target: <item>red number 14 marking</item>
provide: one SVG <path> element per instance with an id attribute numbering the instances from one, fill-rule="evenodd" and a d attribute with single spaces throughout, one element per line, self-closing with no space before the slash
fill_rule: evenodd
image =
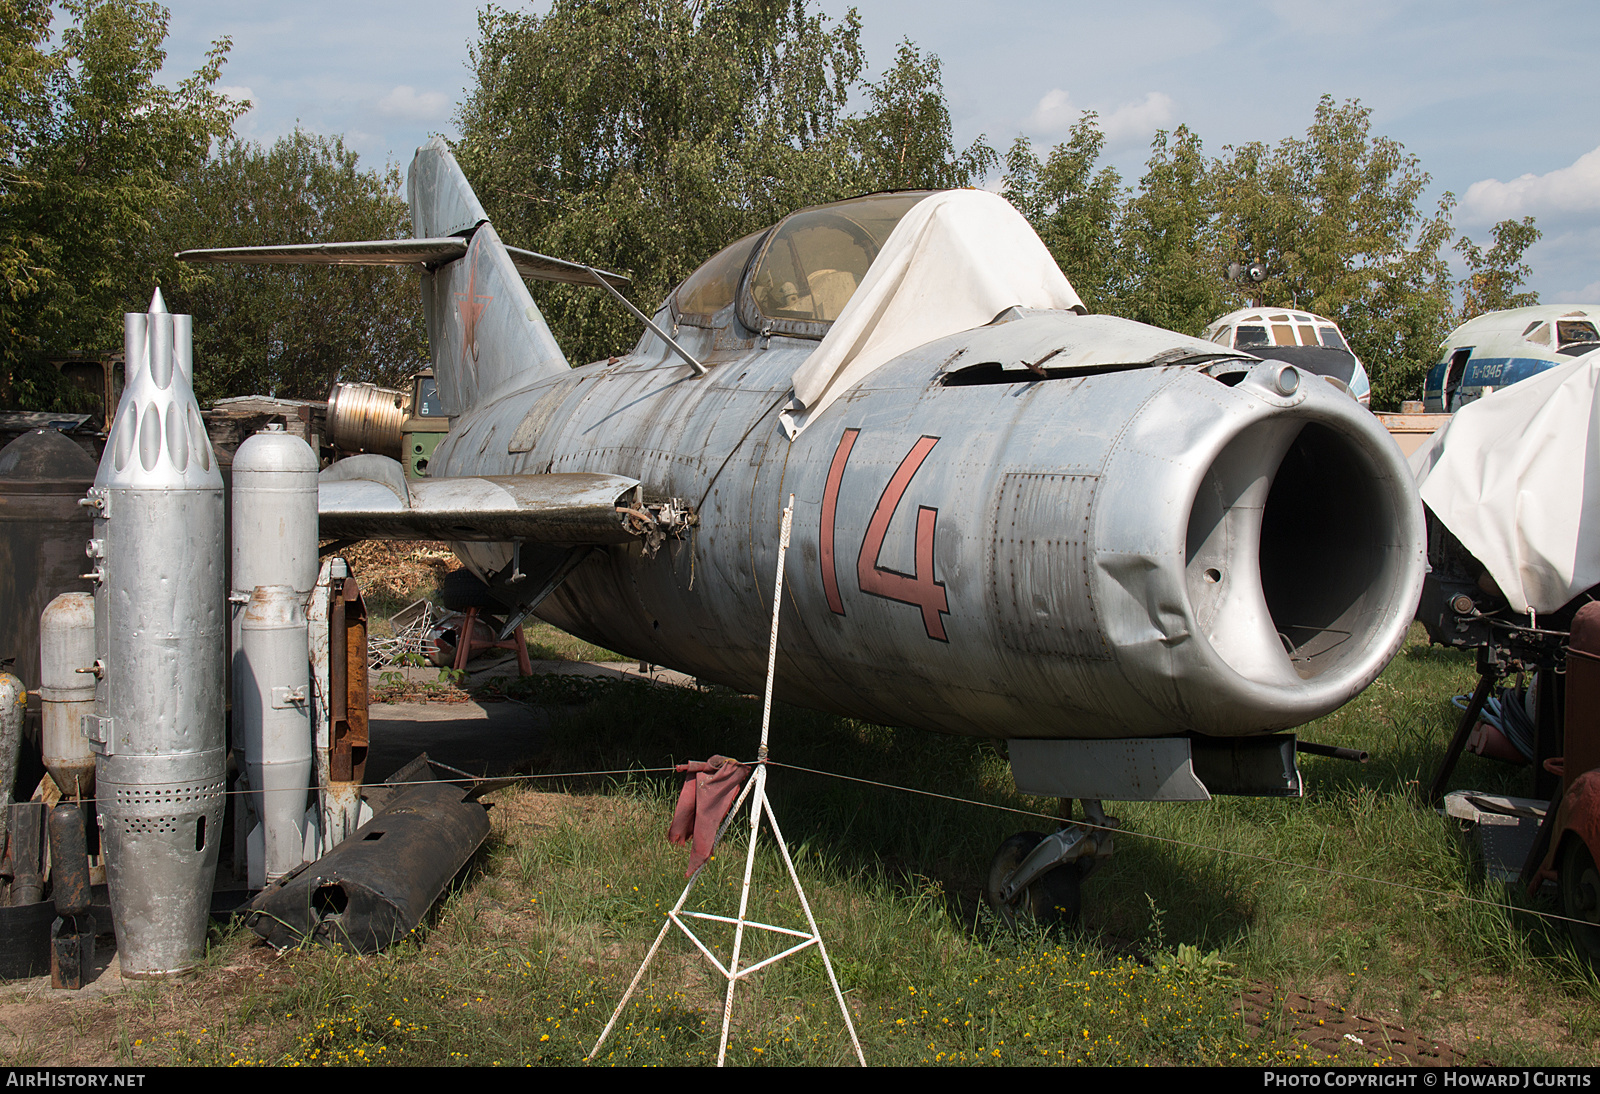
<path id="1" fill-rule="evenodd" d="M 938 511 L 935 507 L 919 506 L 915 531 L 914 573 L 907 575 L 878 564 L 891 520 L 914 475 L 940 438 L 925 435 L 916 442 L 889 480 L 868 523 L 857 559 L 858 588 L 867 594 L 917 606 L 921 611 L 926 633 L 932 639 L 948 641 L 941 616 L 949 613 L 945 586 L 934 579 L 934 545 Z M 845 430 L 828 472 L 821 510 L 820 549 L 824 589 L 831 611 L 845 615 L 838 586 L 834 554 L 838 495 L 847 461 L 860 430 Z"/>

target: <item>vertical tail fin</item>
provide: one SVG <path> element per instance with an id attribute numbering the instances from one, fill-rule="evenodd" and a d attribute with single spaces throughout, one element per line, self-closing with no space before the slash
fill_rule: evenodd
<path id="1" fill-rule="evenodd" d="M 466 255 L 422 275 L 422 300 L 438 391 L 447 413 L 457 416 L 519 383 L 543 374 L 564 372 L 570 367 L 504 246 L 456 161 L 437 137 L 417 150 L 408 177 L 408 194 L 416 238 L 459 236 L 471 239 Z"/>

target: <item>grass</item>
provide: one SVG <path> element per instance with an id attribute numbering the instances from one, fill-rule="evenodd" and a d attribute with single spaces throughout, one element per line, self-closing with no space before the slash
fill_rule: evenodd
<path id="1" fill-rule="evenodd" d="M 1453 725 L 1448 697 L 1473 683 L 1471 660 L 1413 639 L 1380 680 L 1346 708 L 1302 730 L 1304 739 L 1369 749 L 1368 765 L 1304 756 L 1305 799 L 1113 806 L 1124 826 L 1114 859 L 1086 881 L 1081 929 L 1016 935 L 996 925 L 978 898 L 990 855 L 1006 835 L 1047 821 L 775 767 L 771 795 L 850 1004 L 868 1060 L 874 1064 L 1317 1063 L 1342 1050 L 1346 1062 L 1382 1062 L 1390 1056 L 1317 1035 L 1322 1019 L 1244 1021 L 1240 1001 L 1263 984 L 1280 997 L 1299 991 L 1325 1002 L 1327 1016 L 1363 1014 L 1449 1042 L 1467 1063 L 1596 1065 L 1600 986 L 1559 929 L 1529 913 L 1520 897 L 1482 880 L 1458 834 L 1419 799 Z M 423 941 L 365 961 L 315 949 L 274 956 L 243 932 L 219 934 L 195 1019 L 145 1003 L 115 1005 L 113 1058 L 126 1063 L 580 1064 L 683 885 L 684 852 L 663 841 L 678 779 L 645 770 L 717 752 L 750 757 L 760 728 L 756 702 L 722 690 L 665 689 L 628 681 L 535 679 L 508 688 L 563 713 L 529 771 L 636 770 L 631 778 L 576 776 L 522 785 L 494 796 L 492 840 L 437 913 Z M 782 707 L 774 718 L 775 760 L 1020 809 L 1054 812 L 1054 802 L 1025 799 L 1014 792 L 1001 745 L 884 728 Z M 739 990 L 730 1059 L 741 1064 L 846 1063 L 852 1054 L 819 961 L 808 955 L 770 967 Z M 722 981 L 675 931 L 599 1063 L 680 1064 L 715 1060 Z M 735 828 L 704 875 L 691 906 L 729 914 L 736 908 L 746 829 Z M 757 857 L 755 917 L 797 927 L 804 923 L 769 840 Z M 1453 785 L 1524 794 L 1526 774 L 1467 755 Z"/>
<path id="2" fill-rule="evenodd" d="M 523 626 L 531 660 L 555 661 L 588 661 L 617 662 L 630 660 L 622 655 L 570 635 L 543 621 L 531 619 Z"/>
<path id="3" fill-rule="evenodd" d="M 314 1065 L 375 1063 L 505 1065 L 582 1063 L 682 881 L 683 855 L 658 839 L 667 797 L 637 786 L 599 799 L 520 791 L 506 795 L 498 807 L 495 839 L 478 874 L 447 901 L 426 941 L 365 962 L 322 950 L 286 954 L 256 975 L 257 981 L 250 1018 L 160 1037 L 127 1057 L 137 1063 Z M 985 928 L 981 939 L 952 917 L 936 884 L 909 892 L 884 878 L 856 877 L 809 849 L 798 861 L 872 1063 L 1215 1063 L 1309 1060 L 1308 1048 L 1290 1038 L 1248 1042 L 1232 1011 L 1231 984 L 1172 964 L 1110 954 L 1093 942 L 1032 934 L 1019 938 Z M 774 967 L 739 993 L 729 1059 L 744 1065 L 848 1063 L 851 1047 L 818 961 L 800 958 Z M 722 990 L 685 942 L 673 935 L 597 1064 L 704 1064 L 716 1058 Z M 743 842 L 734 838 L 723 848 L 696 891 L 698 907 L 726 913 L 737 898 Z M 765 916 L 782 923 L 804 923 L 775 855 L 758 854 L 755 888 Z M 236 934 L 218 945 L 240 957 L 251 952 Z"/>

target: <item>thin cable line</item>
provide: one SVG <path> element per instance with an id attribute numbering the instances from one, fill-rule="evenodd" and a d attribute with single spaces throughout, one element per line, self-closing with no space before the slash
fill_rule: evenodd
<path id="1" fill-rule="evenodd" d="M 1503 911 L 1523 913 L 1551 921 L 1595 927 L 1595 923 L 1562 915 L 1408 883 L 1360 875 L 1250 852 L 1218 847 L 1141 831 L 1093 824 L 1085 819 L 1071 822 L 1087 828 L 1274 865 L 1309 871 L 1329 877 L 1384 886 L 1427 895 L 1468 902 Z M 787 763 L 769 758 L 766 764 L 821 776 L 1058 823 L 1063 819 L 1053 814 L 972 799 Z M 677 766 L 664 766 L 499 776 L 477 776 L 451 768 L 459 775 L 480 781 L 515 783 L 527 781 L 603 776 L 675 773 Z M 453 779 L 370 784 L 370 788 L 395 788 L 461 780 Z M 223 792 L 229 797 L 252 792 L 236 789 Z M 99 800 L 85 798 L 83 804 Z M 761 761 L 746 761 L 752 765 Z"/>
<path id="2" fill-rule="evenodd" d="M 1594 927 L 1592 922 L 1529 908 L 1519 908 L 1512 905 L 1407 883 L 1352 874 L 1313 864 L 1306 864 L 1243 851 L 1215 847 L 1151 833 L 1094 824 L 1086 820 L 1076 820 L 1072 822 L 1090 828 L 1245 859 L 1310 871 L 1331 877 L 1392 887 L 1425 894 L 1470 902 L 1505 911 L 1522 912 L 1550 920 Z M 1058 822 L 1062 819 L 1054 815 L 907 787 L 800 766 L 769 759 L 768 764 L 859 783 Z"/>

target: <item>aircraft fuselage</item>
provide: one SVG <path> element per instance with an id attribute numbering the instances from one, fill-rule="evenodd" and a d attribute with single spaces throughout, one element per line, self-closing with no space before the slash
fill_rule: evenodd
<path id="1" fill-rule="evenodd" d="M 777 427 L 795 370 L 817 343 L 788 337 L 730 339 L 728 331 L 680 329 L 678 336 L 711 370 L 700 378 L 648 337 L 635 355 L 540 378 L 461 416 L 435 458 L 434 474 L 449 476 L 594 471 L 638 476 L 648 497 L 681 498 L 699 515 L 698 527 L 649 558 L 637 544 L 598 549 L 537 610 L 542 618 L 605 647 L 746 691 L 761 688 L 780 512 L 791 493 L 797 504 L 780 631 L 777 694 L 781 700 L 888 724 L 1003 738 L 1252 734 L 1295 726 L 1345 703 L 1375 676 L 1405 633 L 1392 622 L 1411 589 L 1417 547 L 1391 441 L 1355 401 L 1310 377 L 1287 393 L 1275 386 L 1281 365 L 1234 360 L 1223 373 L 1190 365 L 1125 367 L 1051 378 L 978 366 L 1036 354 L 1097 324 L 1128 340 L 1175 336 L 1119 319 L 1033 312 L 930 343 L 880 368 L 790 442 Z M 457 544 L 459 555 L 482 575 L 503 569 L 511 555 L 503 544 Z"/>

